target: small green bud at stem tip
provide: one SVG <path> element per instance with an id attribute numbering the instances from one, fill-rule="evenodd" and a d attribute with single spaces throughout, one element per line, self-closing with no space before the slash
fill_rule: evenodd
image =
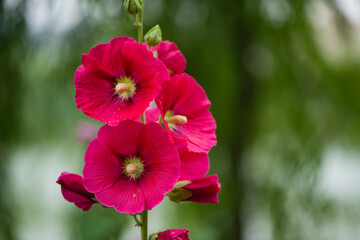
<path id="1" fill-rule="evenodd" d="M 150 46 L 155 46 L 159 44 L 162 40 L 162 35 L 161 30 L 159 26 L 160 25 L 156 25 L 148 31 L 144 37 L 144 39 L 147 45 Z"/>
<path id="2" fill-rule="evenodd" d="M 124 0 L 123 6 L 125 11 L 128 13 L 132 15 L 134 15 L 142 11 L 143 5 L 143 0 Z"/>

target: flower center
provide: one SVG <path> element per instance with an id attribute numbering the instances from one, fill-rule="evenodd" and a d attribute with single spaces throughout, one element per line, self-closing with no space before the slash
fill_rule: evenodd
<path id="1" fill-rule="evenodd" d="M 166 111 L 164 119 L 168 124 L 169 127 L 172 131 L 175 127 L 175 125 L 182 125 L 187 123 L 187 117 L 183 115 L 174 115 L 172 111 L 171 110 L 167 110 L 169 111 Z"/>
<path id="2" fill-rule="evenodd" d="M 125 170 L 126 170 L 127 173 L 131 175 L 132 174 L 133 174 L 137 173 L 138 169 L 138 166 L 136 164 L 132 163 L 131 163 L 127 165 Z"/>
<path id="3" fill-rule="evenodd" d="M 117 83 L 115 87 L 115 90 L 118 95 L 122 98 L 127 99 L 131 98 L 134 94 L 136 89 L 134 81 L 129 77 L 125 76 L 117 79 L 116 78 Z"/>
<path id="4" fill-rule="evenodd" d="M 135 157 L 131 157 L 131 158 L 126 159 L 124 163 L 124 174 L 130 177 L 135 179 L 139 178 L 144 170 L 144 166 L 142 162 L 139 158 Z"/>

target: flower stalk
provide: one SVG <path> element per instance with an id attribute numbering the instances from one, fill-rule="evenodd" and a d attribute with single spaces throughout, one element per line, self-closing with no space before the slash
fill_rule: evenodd
<path id="1" fill-rule="evenodd" d="M 138 41 L 139 43 L 143 43 L 143 14 L 144 4 L 144 0 L 139 1 L 139 2 L 141 5 L 136 13 L 133 14 L 135 22 L 134 26 L 135 25 L 137 27 L 138 31 Z"/>
<path id="2" fill-rule="evenodd" d="M 141 1 L 142 5 L 141 10 L 136 14 L 134 14 L 135 26 L 137 27 L 138 31 L 138 41 L 139 43 L 143 43 L 143 16 L 144 4 L 144 0 Z M 147 240 L 148 232 L 148 210 L 142 210 L 144 211 L 140 214 L 140 218 L 141 236 L 141 240 Z M 141 122 L 145 124 L 146 123 L 145 112 L 141 115 Z M 135 219 L 137 220 L 136 216 Z"/>
<path id="3" fill-rule="evenodd" d="M 148 210 L 144 210 L 141 214 L 141 240 L 147 240 L 148 230 Z"/>

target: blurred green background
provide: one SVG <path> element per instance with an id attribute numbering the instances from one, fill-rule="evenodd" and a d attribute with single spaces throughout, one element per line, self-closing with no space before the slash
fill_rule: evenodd
<path id="1" fill-rule="evenodd" d="M 222 186 L 219 205 L 187 203 L 178 205 L 166 200 L 150 212 L 150 232 L 172 228 L 189 228 L 191 240 L 240 240 L 325 239 L 360 240 L 360 2 L 356 0 L 238 0 L 231 1 L 205 0 L 145 0 L 145 32 L 159 22 L 165 39 L 176 43 L 187 59 L 186 71 L 202 85 L 212 103 L 211 110 L 217 122 L 218 145 L 210 151 L 211 173 L 218 173 Z M 106 42 L 119 35 L 137 36 L 130 17 L 122 11 L 122 2 L 118 0 L 0 0 L 0 126 L 0 240 L 64 240 L 139 239 L 139 232 L 130 216 L 97 206 L 85 213 L 62 198 L 59 185 L 55 183 L 62 170 L 81 174 L 87 142 L 79 139 L 79 129 L 85 124 L 98 129 L 101 125 L 75 108 L 73 75 L 81 60 L 81 54 L 86 53 L 96 44 Z"/>

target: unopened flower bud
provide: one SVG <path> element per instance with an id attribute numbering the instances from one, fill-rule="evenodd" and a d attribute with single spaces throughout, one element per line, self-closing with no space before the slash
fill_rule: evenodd
<path id="1" fill-rule="evenodd" d="M 60 176 L 57 181 L 57 183 L 61 185 L 61 191 L 64 198 L 68 201 L 73 203 L 84 211 L 88 211 L 94 203 L 97 203 L 96 199 L 94 194 L 87 191 L 84 186 L 83 183 L 83 177 L 79 175 L 66 172 L 62 172 Z"/>
<path id="2" fill-rule="evenodd" d="M 170 191 L 167 195 L 171 201 L 177 202 L 188 201 L 196 202 L 201 203 L 217 203 L 219 202 L 218 198 L 218 194 L 220 190 L 220 184 L 216 175 L 209 176 L 191 180 L 192 181 L 180 181 L 176 183 L 172 191 Z"/>
<path id="3" fill-rule="evenodd" d="M 162 40 L 162 35 L 161 30 L 158 24 L 151 29 L 148 31 L 144 37 L 144 39 L 145 41 L 148 46 L 155 46 L 159 44 Z"/>
<path id="4" fill-rule="evenodd" d="M 143 5 L 143 0 L 124 0 L 123 6 L 125 11 L 128 13 L 132 15 L 134 15 L 142 11 Z"/>

